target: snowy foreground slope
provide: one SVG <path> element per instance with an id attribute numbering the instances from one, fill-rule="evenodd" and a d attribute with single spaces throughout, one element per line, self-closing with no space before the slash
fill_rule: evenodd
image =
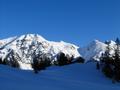
<path id="1" fill-rule="evenodd" d="M 54 66 L 47 68 L 47 70 L 40 71 L 40 73 L 39 74 L 35 74 L 31 72 L 33 71 L 27 71 L 16 69 L 6 66 L 0 65 L 0 90 L 97 90 L 120 90 L 120 83 L 112 84 L 111 80 L 107 79 L 106 78 L 102 73 L 96 70 L 95 65 L 93 62 L 89 62 L 91 63 L 79 64 L 73 64 L 61 67 Z"/>

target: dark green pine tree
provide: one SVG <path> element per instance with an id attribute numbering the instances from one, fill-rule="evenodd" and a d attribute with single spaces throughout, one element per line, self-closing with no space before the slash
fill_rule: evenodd
<path id="1" fill-rule="evenodd" d="M 60 52 L 59 56 L 58 57 L 58 65 L 60 66 L 67 65 L 67 58 L 63 52 Z"/>
<path id="2" fill-rule="evenodd" d="M 116 38 L 116 41 L 115 41 L 117 45 L 120 45 L 120 39 L 118 38 Z"/>
<path id="3" fill-rule="evenodd" d="M 114 79 L 113 77 L 114 80 L 119 82 L 120 80 L 120 41 L 117 37 L 116 42 L 116 47 L 114 57 Z"/>
<path id="4" fill-rule="evenodd" d="M 100 59 L 100 62 L 102 66 L 102 71 L 105 75 L 106 76 L 110 78 L 114 77 L 113 76 L 113 70 L 111 66 L 113 62 L 113 59 L 110 55 L 110 45 L 108 44 L 107 48 L 105 52 L 106 53 L 103 53 Z"/>
<path id="5" fill-rule="evenodd" d="M 33 60 L 32 67 L 34 71 L 34 73 L 36 73 L 37 74 L 39 70 L 39 63 L 36 57 L 34 57 Z"/>

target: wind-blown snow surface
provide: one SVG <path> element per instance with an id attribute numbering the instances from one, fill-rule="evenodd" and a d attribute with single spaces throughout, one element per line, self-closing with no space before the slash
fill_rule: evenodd
<path id="1" fill-rule="evenodd" d="M 104 76 L 101 72 L 96 70 L 95 65 L 93 62 L 89 62 L 91 63 L 79 64 L 74 64 L 61 67 L 53 66 L 46 69 L 48 70 L 40 71 L 39 74 L 35 74 L 31 71 L 27 71 L 16 69 L 6 66 L 0 65 L 0 90 L 97 90 L 120 90 L 120 83 L 112 84 L 111 80 L 107 79 Z"/>

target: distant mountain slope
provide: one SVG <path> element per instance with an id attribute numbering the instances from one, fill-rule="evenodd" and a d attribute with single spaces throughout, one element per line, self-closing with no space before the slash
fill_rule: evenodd
<path id="1" fill-rule="evenodd" d="M 80 52 L 83 57 L 88 61 L 89 60 L 94 60 L 92 59 L 96 60 L 100 60 L 99 59 L 101 55 L 101 54 L 105 52 L 106 48 L 107 45 L 104 43 L 97 40 L 92 41 L 91 43 L 84 47 L 79 49 Z"/>
<path id="2" fill-rule="evenodd" d="M 87 61 L 91 60 L 95 60 L 99 61 L 100 58 L 103 52 L 104 53 L 106 50 L 106 46 L 107 48 L 108 44 L 106 44 L 97 40 L 92 41 L 91 43 L 84 47 L 80 48 L 79 47 L 79 51 L 83 58 Z M 111 55 L 114 54 L 114 51 L 116 47 L 116 43 L 115 42 L 111 40 L 112 41 L 108 41 L 109 43 L 110 53 Z"/>

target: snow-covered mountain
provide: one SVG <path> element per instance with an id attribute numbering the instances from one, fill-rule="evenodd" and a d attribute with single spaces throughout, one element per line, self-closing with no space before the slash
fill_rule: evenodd
<path id="1" fill-rule="evenodd" d="M 89 44 L 86 46 L 82 48 L 79 48 L 79 51 L 83 58 L 87 61 L 91 60 L 95 60 L 99 61 L 100 58 L 103 52 L 104 53 L 105 52 L 108 45 L 108 44 L 106 44 L 100 41 L 96 40 L 93 41 Z M 111 40 L 112 41 L 108 41 L 109 45 L 110 50 L 110 54 L 113 55 L 114 53 L 114 51 L 116 47 L 116 43 L 115 42 Z"/>
<path id="2" fill-rule="evenodd" d="M 12 60 L 14 62 L 16 59 L 20 66 L 18 66 L 22 69 L 32 70 L 31 63 L 33 63 L 33 58 L 36 56 L 40 56 L 41 54 L 43 58 L 46 57 L 50 59 L 51 63 L 57 61 L 58 54 L 61 52 L 65 54 L 65 55 L 70 57 L 74 57 L 74 59 L 79 57 L 83 57 L 86 61 L 86 62 L 90 60 L 95 60 L 99 61 L 100 58 L 103 52 L 104 53 L 106 50 L 106 46 L 107 48 L 108 44 L 106 44 L 97 40 L 92 41 L 91 43 L 84 47 L 82 47 L 82 48 L 70 43 L 67 43 L 63 41 L 58 42 L 50 41 L 47 40 L 41 36 L 37 34 L 26 34 L 28 35 L 17 36 L 6 39 L 0 40 L 0 60 L 2 60 L 2 62 L 6 60 L 6 61 L 9 65 Z M 116 47 L 116 43 L 113 41 L 109 41 L 110 51 L 111 49 L 111 55 L 113 54 Z"/>
<path id="3" fill-rule="evenodd" d="M 36 34 L 26 34 L 28 35 L 23 35 L 19 37 L 14 37 L 6 39 L 0 40 L 0 57 L 2 61 L 7 59 L 7 61 L 9 61 L 13 60 L 13 57 L 19 62 L 21 70 L 22 69 L 33 69 L 31 68 L 31 64 L 33 61 L 33 57 L 36 55 L 44 54 L 45 55 L 49 58 L 50 58 L 51 62 L 55 61 L 56 59 L 57 61 L 57 54 L 60 54 L 58 53 L 63 52 L 64 54 L 69 56 L 70 57 L 74 56 L 74 58 L 80 57 L 81 56 L 79 52 L 78 53 L 78 49 L 79 47 L 75 45 L 69 43 L 63 42 L 65 41 L 57 42 L 49 41 L 45 39 L 41 36 Z"/>
<path id="4" fill-rule="evenodd" d="M 84 47 L 79 49 L 80 52 L 84 59 L 85 57 L 86 61 L 91 60 L 95 59 L 93 60 L 99 60 L 99 59 L 101 55 L 101 54 L 105 52 L 106 48 L 107 45 L 104 43 L 97 40 L 92 41 L 91 43 Z"/>

